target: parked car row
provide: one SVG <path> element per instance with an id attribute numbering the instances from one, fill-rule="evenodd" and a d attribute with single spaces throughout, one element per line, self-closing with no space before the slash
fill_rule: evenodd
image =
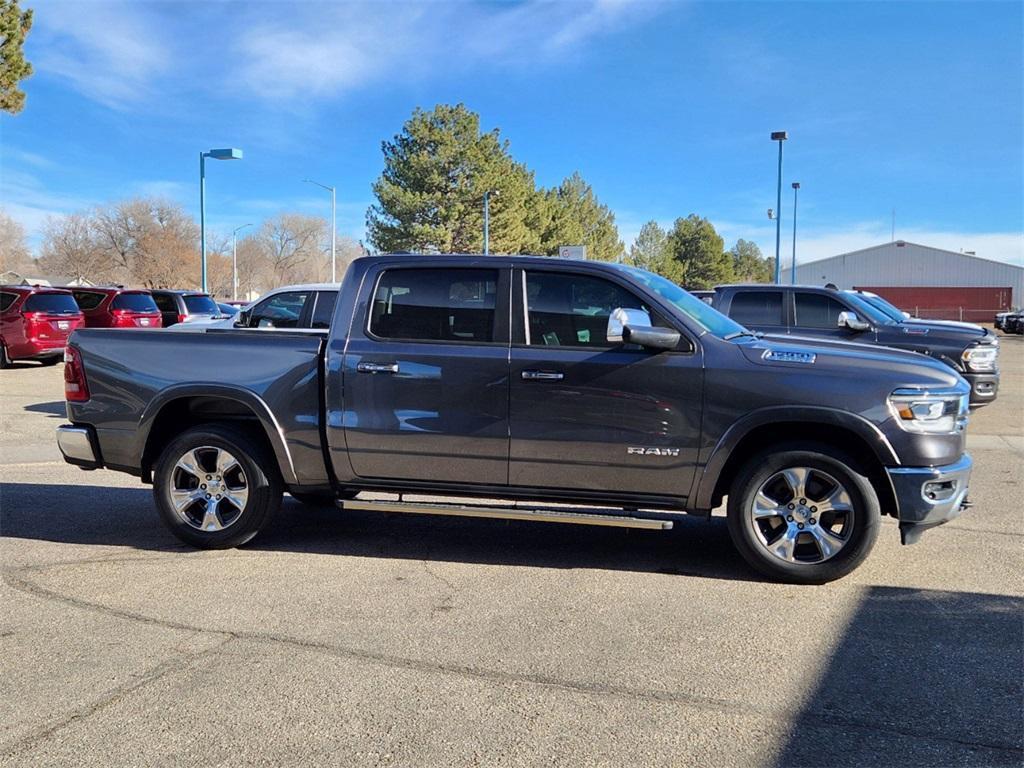
<path id="1" fill-rule="evenodd" d="M 227 315 L 237 313 L 237 308 L 218 305 L 207 293 L 184 290 L 146 290 L 117 287 L 90 287 L 57 288 L 38 286 L 5 286 L 0 286 L 0 367 L 7 367 L 12 361 L 33 360 L 52 365 L 61 359 L 68 336 L 76 328 L 137 328 L 142 329 L 165 328 L 181 324 L 215 322 Z"/>
<path id="2" fill-rule="evenodd" d="M 994 320 L 994 326 L 1005 333 L 1012 334 L 1024 334 L 1024 308 L 996 314 Z"/>

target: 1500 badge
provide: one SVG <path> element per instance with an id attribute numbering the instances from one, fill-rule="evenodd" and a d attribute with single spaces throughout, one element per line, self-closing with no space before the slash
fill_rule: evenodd
<path id="1" fill-rule="evenodd" d="M 669 456 L 674 457 L 679 455 L 680 449 L 676 448 L 642 447 L 627 447 L 627 454 L 632 455 L 655 456 Z"/>

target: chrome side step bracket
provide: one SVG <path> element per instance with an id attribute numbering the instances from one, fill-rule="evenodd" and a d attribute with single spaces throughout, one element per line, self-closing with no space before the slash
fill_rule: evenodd
<path id="1" fill-rule="evenodd" d="M 510 507 L 493 505 L 453 504 L 430 502 L 413 502 L 352 499 L 338 503 L 343 509 L 412 514 L 453 516 L 601 526 L 657 530 L 671 530 L 674 523 L 669 520 L 649 519 L 607 514 L 573 511 L 567 508 L 518 506 Z"/>

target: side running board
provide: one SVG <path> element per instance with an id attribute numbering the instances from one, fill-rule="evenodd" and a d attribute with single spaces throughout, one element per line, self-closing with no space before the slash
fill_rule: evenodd
<path id="1" fill-rule="evenodd" d="M 337 502 L 343 509 L 412 514 L 453 516 L 601 526 L 658 530 L 670 530 L 674 526 L 671 520 L 649 519 L 596 512 L 583 512 L 576 508 L 568 508 L 529 506 L 505 506 L 486 504 L 453 504 L 434 502 L 414 502 L 354 499 Z M 606 508 L 599 508 L 604 512 Z"/>

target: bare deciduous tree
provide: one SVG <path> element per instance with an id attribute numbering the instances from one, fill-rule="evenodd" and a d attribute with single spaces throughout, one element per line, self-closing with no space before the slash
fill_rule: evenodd
<path id="1" fill-rule="evenodd" d="M 82 214 L 72 214 L 61 218 L 49 218 L 44 228 L 44 237 L 41 249 L 40 264 L 48 273 L 98 283 L 112 278 L 110 261 L 100 248 L 90 219 Z"/>
<path id="2" fill-rule="evenodd" d="M 20 272 L 32 266 L 31 254 L 27 244 L 26 234 L 23 226 L 4 211 L 0 209 L 0 272 L 11 270 Z"/>

